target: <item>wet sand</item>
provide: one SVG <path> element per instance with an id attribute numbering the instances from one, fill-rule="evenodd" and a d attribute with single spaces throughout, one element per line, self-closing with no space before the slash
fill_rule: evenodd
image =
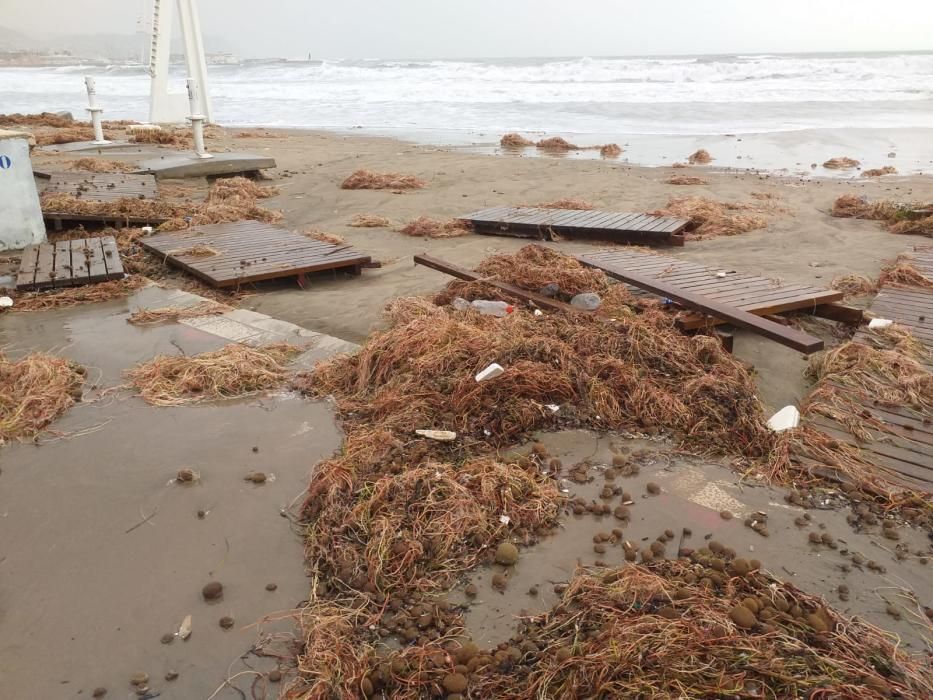
<path id="1" fill-rule="evenodd" d="M 13 444 L 3 448 L 0 478 L 0 670 L 0 695 L 4 698 L 88 698 L 95 687 L 109 688 L 108 697 L 134 697 L 129 678 L 136 672 L 148 673 L 150 690 L 164 698 L 208 698 L 230 674 L 241 673 L 234 683 L 248 694 L 255 680 L 259 694 L 266 681 L 260 674 L 276 667 L 276 660 L 250 653 L 260 639 L 277 632 L 280 641 L 294 637 L 291 613 L 308 595 L 300 531 L 286 514 L 307 485 L 312 466 L 339 446 L 341 437 L 329 405 L 283 394 L 194 406 L 155 408 L 122 391 L 105 395 L 86 386 L 86 402 L 74 406 L 42 436 L 41 445 Z M 51 350 L 89 366 L 88 379 L 104 391 L 120 383 L 120 371 L 159 352 L 201 352 L 225 345 L 224 339 L 176 323 L 139 329 L 126 323 L 127 309 L 140 303 L 140 297 L 58 311 L 6 315 L 0 324 L 0 343 L 16 354 L 30 350 Z M 213 579 L 225 585 L 222 601 L 206 603 L 200 589 Z M 192 636 L 162 644 L 163 635 L 176 633 L 187 615 L 192 617 Z M 195 484 L 181 485 L 175 479 L 179 469 L 188 467 L 200 475 Z M 244 481 L 244 475 L 258 469 L 271 477 L 262 486 Z M 141 295 L 156 307 L 166 292 L 149 288 Z M 217 624 L 224 615 L 234 617 L 234 626 L 226 631 Z M 180 674 L 174 682 L 163 680 L 170 669 Z M 229 688 L 217 697 L 241 697 Z M 282 620 L 262 624 L 267 615 Z"/>
<path id="2" fill-rule="evenodd" d="M 622 543 L 608 544 L 606 553 L 595 553 L 593 537 L 622 528 L 624 539 L 643 549 L 669 528 L 676 536 L 666 545 L 665 558 L 676 558 L 680 546 L 698 549 L 715 540 L 734 549 L 739 557 L 760 560 L 765 571 L 810 593 L 821 595 L 836 609 L 860 617 L 901 637 L 906 650 L 923 654 L 933 642 L 933 634 L 914 601 L 902 596 L 911 590 L 923 605 L 933 600 L 932 564 L 915 555 L 900 562 L 894 555 L 892 542 L 883 538 L 877 525 L 856 533 L 846 521 L 846 511 L 834 508 L 805 510 L 785 502 L 784 491 L 742 482 L 725 464 L 699 458 L 672 455 L 663 441 L 650 441 L 582 431 L 568 431 L 535 436 L 564 467 L 559 484 L 569 498 L 607 504 L 613 509 L 622 503 L 623 494 L 603 500 L 599 493 L 605 484 L 621 486 L 632 498 L 629 523 L 610 516 L 576 515 L 566 508 L 559 531 L 532 547 L 523 549 L 515 567 L 489 566 L 474 571 L 467 580 L 480 590 L 472 601 L 460 588 L 450 595 L 451 602 L 470 605 L 465 616 L 467 633 L 481 646 L 494 646 L 509 639 L 516 631 L 518 616 L 545 612 L 560 600 L 553 586 L 568 583 L 578 566 L 593 566 L 600 560 L 613 567 L 625 562 Z M 630 454 L 644 449 L 651 453 L 637 476 L 605 480 L 605 472 L 615 454 Z M 913 551 L 929 552 L 925 535 L 902 527 L 903 542 Z M 760 511 L 767 514 L 767 538 L 744 525 L 744 519 Z M 589 460 L 590 483 L 578 484 L 568 478 L 571 466 Z M 808 543 L 809 532 L 830 533 L 838 542 L 838 549 Z M 888 569 L 884 575 L 852 563 L 856 552 Z M 492 588 L 492 576 L 498 572 L 508 576 L 508 587 L 500 592 Z M 898 622 L 884 612 L 888 602 L 901 606 L 902 619 Z M 851 599 L 842 602 L 837 591 L 840 583 L 849 587 Z M 808 512 L 812 525 L 800 528 L 793 521 Z M 657 497 L 647 493 L 646 484 L 655 482 L 663 489 Z M 732 514 L 730 521 L 720 517 L 722 509 Z M 683 527 L 693 532 L 682 537 Z"/>

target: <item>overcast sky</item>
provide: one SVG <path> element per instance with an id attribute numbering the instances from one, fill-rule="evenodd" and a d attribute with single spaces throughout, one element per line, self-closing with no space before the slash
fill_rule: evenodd
<path id="1" fill-rule="evenodd" d="M 338 0 L 198 0 L 204 34 L 225 36 L 244 57 L 269 56 L 331 58 L 391 57 L 396 58 L 552 56 L 886 50 L 933 50 L 933 0 L 569 0 Z M 0 25 L 30 34 L 104 32 L 132 33 L 146 0 L 0 0 Z"/>

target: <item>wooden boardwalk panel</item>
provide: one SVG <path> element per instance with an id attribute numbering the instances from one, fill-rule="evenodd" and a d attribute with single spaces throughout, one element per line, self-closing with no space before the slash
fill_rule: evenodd
<path id="1" fill-rule="evenodd" d="M 189 230 L 140 238 L 139 243 L 147 250 L 163 257 L 169 262 L 217 287 L 236 286 L 245 283 L 285 277 L 295 277 L 311 272 L 342 269 L 358 274 L 362 266 L 371 262 L 371 258 L 349 246 L 339 246 L 315 240 L 274 225 L 253 221 L 200 226 Z M 213 255 L 201 256 L 189 252 L 196 246 L 204 246 L 217 252 Z"/>
<path id="2" fill-rule="evenodd" d="M 24 250 L 16 283 L 17 289 L 22 291 L 79 286 L 103 281 L 124 278 L 124 272 L 115 240 L 112 236 L 68 240 L 29 246 Z"/>
<path id="3" fill-rule="evenodd" d="M 124 198 L 139 199 L 158 199 L 158 187 L 154 175 L 145 175 L 79 172 L 57 172 L 52 174 L 42 194 L 68 194 L 88 201 L 107 202 Z"/>
<path id="4" fill-rule="evenodd" d="M 689 224 L 689 220 L 666 217 L 658 217 L 644 214 L 593 210 L 574 210 L 525 207 L 494 207 L 469 214 L 459 218 L 471 224 L 478 233 L 527 237 L 551 240 L 555 235 L 657 245 L 684 245 L 683 231 Z"/>
<path id="5" fill-rule="evenodd" d="M 694 263 L 654 254 L 622 249 L 589 254 L 579 257 L 584 263 L 597 267 L 608 265 L 646 277 L 661 281 L 678 288 L 759 316 L 807 309 L 841 300 L 844 296 L 841 292 L 805 285 L 783 285 L 770 279 L 728 271 L 724 273 Z M 688 312 L 678 317 L 678 327 L 688 330 L 715 325 L 723 322 L 700 313 Z"/>

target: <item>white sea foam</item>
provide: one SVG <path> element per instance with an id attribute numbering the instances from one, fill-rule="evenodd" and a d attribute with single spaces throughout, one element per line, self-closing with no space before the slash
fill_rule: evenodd
<path id="1" fill-rule="evenodd" d="M 849 55 L 758 55 L 632 58 L 521 59 L 469 61 L 362 60 L 272 63 L 210 67 L 216 118 L 223 123 L 326 128 L 351 128 L 493 132 L 512 130 L 606 134 L 680 134 L 765 133 L 811 129 L 933 128 L 933 53 Z M 73 67 L 0 69 L 0 105 L 3 112 L 69 109 L 79 115 L 85 105 L 81 75 L 96 74 L 99 97 L 109 118 L 145 118 L 148 99 L 148 77 L 141 67 Z M 180 91 L 183 83 L 181 73 L 174 81 Z"/>

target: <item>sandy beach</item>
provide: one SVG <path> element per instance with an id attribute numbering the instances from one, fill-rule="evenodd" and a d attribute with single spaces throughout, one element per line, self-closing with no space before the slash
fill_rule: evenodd
<path id="1" fill-rule="evenodd" d="M 310 571 L 302 571 L 300 535 L 278 514 L 293 514 L 315 464 L 336 449 L 341 438 L 332 403 L 279 394 L 195 408 L 156 409 L 119 393 L 120 399 L 96 399 L 55 426 L 69 432 L 100 424 L 95 432 L 36 448 L 26 443 L 4 447 L 0 508 L 16 543 L 0 559 L 4 582 L 3 632 L 11 641 L 0 646 L 0 685 L 11 689 L 5 697 L 84 698 L 98 685 L 123 698 L 130 674 L 147 669 L 159 698 L 249 698 L 255 663 L 256 623 L 268 615 L 280 619 L 306 602 Z M 620 160 L 504 154 L 482 146 L 427 146 L 390 138 L 295 130 L 229 128 L 208 141 L 212 151 L 246 151 L 275 157 L 278 168 L 265 174 L 280 193 L 262 204 L 283 213 L 283 225 L 295 231 L 320 230 L 338 235 L 382 264 L 356 277 L 322 272 L 302 290 L 293 281 L 256 284 L 237 307 L 359 345 L 385 324 L 384 306 L 398 297 L 436 294 L 451 278 L 413 264 L 412 256 L 424 251 L 470 269 L 491 254 L 516 252 L 529 240 L 473 234 L 445 239 L 409 237 L 394 229 L 420 216 L 447 220 L 485 207 L 539 203 L 574 196 L 609 211 L 654 211 L 674 197 L 699 196 L 734 202 L 768 201 L 767 227 L 735 236 L 695 240 L 660 252 L 718 269 L 825 287 L 842 274 L 874 276 L 898 254 L 929 239 L 890 234 L 875 221 L 834 218 L 829 214 L 835 198 L 847 194 L 904 201 L 933 201 L 933 177 L 907 174 L 879 178 L 811 176 L 808 157 L 800 175 L 737 170 L 734 140 L 665 147 L 683 161 L 695 147 L 706 146 L 716 159 L 711 165 L 682 168 L 634 166 Z M 901 637 L 909 653 L 928 652 L 931 638 L 926 620 L 889 617 L 877 589 L 887 585 L 912 590 L 922 604 L 933 602 L 933 584 L 919 556 L 900 562 L 873 532 L 850 531 L 839 501 L 813 511 L 814 525 L 885 563 L 891 578 L 840 568 L 841 554 L 807 545 L 806 530 L 793 523 L 805 510 L 785 501 L 786 490 L 743 483 L 726 460 L 670 453 L 664 440 L 569 429 L 539 436 L 551 456 L 570 464 L 606 464 L 633 449 L 647 453 L 641 474 L 623 483 L 636 496 L 629 538 L 642 542 L 671 527 L 727 542 L 745 556 L 761 558 L 772 573 Z M 101 370 L 100 389 L 119 385 L 121 371 L 158 351 L 194 353 L 219 343 L 178 324 L 155 330 L 127 330 L 125 317 L 146 298 L 0 317 L 0 341 L 15 357 L 31 350 L 54 350 Z M 497 567 L 478 566 L 450 592 L 450 603 L 463 606 L 466 631 L 480 646 L 508 642 L 521 610 L 544 612 L 559 601 L 552 584 L 569 580 L 578 565 L 593 566 L 592 538 L 615 523 L 588 515 L 568 515 L 563 525 L 523 553 L 506 594 L 493 589 L 488 580 Z M 805 398 L 807 357 L 751 333 L 736 332 L 734 356 L 750 365 L 765 415 Z M 360 168 L 418 176 L 426 187 L 403 192 L 340 189 L 341 180 Z M 203 611 L 198 587 L 218 570 L 229 592 L 225 602 Z M 204 471 L 204 486 L 183 492 L 166 482 L 185 463 Z M 190 643 L 160 644 L 160 637 L 193 611 L 198 625 Z M 770 513 L 768 539 L 719 513 Z M 243 482 L 241 472 L 256 467 L 275 470 L 277 480 L 261 490 Z M 565 240 L 546 244 L 571 255 L 606 248 L 608 244 Z M 355 228 L 348 225 L 356 213 L 387 217 L 392 227 Z M 833 344 L 844 334 L 831 323 L 808 322 L 807 329 Z M 905 526 L 903 541 L 918 552 L 927 546 L 926 532 Z M 35 168 L 55 168 L 70 156 L 34 152 Z M 664 182 L 672 175 L 701 175 L 708 184 L 679 186 Z M 595 483 L 574 487 L 573 496 L 596 502 L 600 491 Z M 238 626 L 223 638 L 214 618 L 234 614 Z M 852 602 L 841 605 L 835 592 L 844 580 L 854 589 Z M 54 528 L 37 513 L 53 502 L 59 522 Z M 67 571 L 56 570 L 55 546 L 67 546 Z M 661 484 L 662 494 L 652 502 L 643 494 L 651 478 Z M 112 341 L 112 348 L 98 357 L 94 347 L 100 337 Z M 41 658 L 48 654 L 63 659 L 51 674 Z M 183 674 L 173 685 L 160 680 L 172 668 Z M 133 148 L 105 157 L 133 161 Z M 166 182 L 206 191 L 206 182 Z M 464 597 L 464 586 L 473 581 L 479 596 Z M 278 689 L 262 684 L 263 697 L 274 697 Z M 245 673 L 224 689 L 222 681 L 237 672 Z M 525 591 L 541 587 L 541 595 L 532 600 Z M 262 589 L 269 580 L 278 584 L 275 593 Z M 215 511 L 204 523 L 198 509 Z M 153 524 L 136 525 L 158 511 Z"/>

